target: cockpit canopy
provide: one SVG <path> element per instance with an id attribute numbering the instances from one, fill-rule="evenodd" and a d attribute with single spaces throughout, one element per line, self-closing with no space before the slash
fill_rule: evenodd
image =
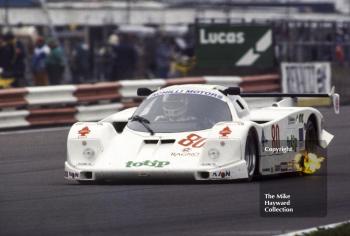
<path id="1" fill-rule="evenodd" d="M 195 131 L 203 130 L 212 128 L 217 123 L 223 121 L 232 121 L 232 116 L 228 104 L 216 93 L 204 92 L 194 90 L 192 94 L 182 90 L 180 91 L 162 91 L 154 93 L 141 103 L 135 112 L 133 116 L 145 118 L 149 127 L 156 133 L 169 133 Z M 147 132 L 147 129 L 144 124 L 137 119 L 132 119 L 127 124 L 128 128 L 137 131 Z"/>

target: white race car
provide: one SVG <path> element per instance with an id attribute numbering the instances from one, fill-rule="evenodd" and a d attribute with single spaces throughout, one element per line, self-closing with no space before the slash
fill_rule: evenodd
<path id="1" fill-rule="evenodd" d="M 287 172 L 302 171 L 295 167 L 295 153 L 302 151 L 311 152 L 317 145 L 325 148 L 334 137 L 323 129 L 323 115 L 316 109 L 309 107 L 294 107 L 293 103 L 297 96 L 308 97 L 333 97 L 335 108 L 339 109 L 339 95 L 335 94 L 241 94 L 239 88 L 208 85 L 191 85 L 171 86 L 155 91 L 144 88 L 138 89 L 138 95 L 148 97 L 136 108 L 130 108 L 112 115 L 98 122 L 78 122 L 71 127 L 67 142 L 67 160 L 65 164 L 65 179 L 87 183 L 102 180 L 137 178 L 143 179 L 154 178 L 174 178 L 183 177 L 198 180 L 221 180 L 244 179 L 252 180 L 255 176 L 277 174 Z M 267 107 L 255 109 L 249 109 L 248 104 L 242 97 L 288 97 Z"/>

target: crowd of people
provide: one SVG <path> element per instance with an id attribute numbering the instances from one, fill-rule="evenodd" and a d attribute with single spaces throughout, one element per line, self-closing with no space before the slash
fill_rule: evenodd
<path id="1" fill-rule="evenodd" d="M 10 31 L 0 36 L 0 79 L 11 79 L 11 87 L 37 86 L 54 85 L 70 83 L 75 84 L 105 81 L 115 81 L 129 79 L 164 78 L 183 77 L 193 73 L 201 74 L 195 66 L 194 48 L 195 42 L 195 36 L 193 31 L 181 36 L 166 35 L 159 32 L 151 36 L 142 36 L 130 33 L 112 32 L 103 41 L 91 42 L 82 37 L 70 43 L 68 47 L 60 37 L 60 42 L 54 38 L 39 36 L 32 39 L 31 43 L 25 42 Z M 295 62 L 314 61 L 329 61 L 346 65 L 350 58 L 350 24 L 339 26 L 334 23 L 296 22 L 276 22 L 271 23 L 274 32 L 276 61 L 291 61 Z M 0 88 L 4 87 L 0 82 Z"/>
<path id="2" fill-rule="evenodd" d="M 114 33 L 110 34 L 107 40 L 94 48 L 90 48 L 90 46 L 84 39 L 80 39 L 71 44 L 70 48 L 64 50 L 56 39 L 39 36 L 35 37 L 30 47 L 12 33 L 9 32 L 0 37 L 0 67 L 2 71 L 0 79 L 13 79 L 11 87 L 56 85 L 68 83 L 76 84 L 103 81 L 116 81 L 125 79 L 148 78 L 162 78 L 179 77 L 187 74 L 190 69 L 193 65 L 193 52 L 183 39 L 164 36 L 149 38 L 139 38 L 129 34 L 120 34 Z"/>
<path id="3" fill-rule="evenodd" d="M 33 84 L 38 86 L 43 85 L 53 85 L 60 84 L 63 78 L 64 66 L 64 58 L 62 49 L 59 46 L 56 40 L 52 39 L 45 41 L 43 37 L 38 37 L 36 40 L 34 49 L 32 55 L 29 55 L 27 47 L 19 40 L 15 36 L 11 31 L 1 36 L 0 37 L 0 58 L 1 78 L 13 79 L 12 87 L 21 87 L 29 85 L 26 75 L 27 69 L 28 69 L 32 72 Z M 28 66 L 27 60 L 30 59 L 30 69 Z"/>
<path id="4" fill-rule="evenodd" d="M 150 38 L 138 38 L 134 36 L 126 34 L 111 34 L 108 39 L 107 44 L 103 45 L 97 50 L 95 58 L 95 79 L 114 81 L 118 80 L 138 78 L 163 78 L 180 77 L 186 75 L 193 66 L 192 60 L 194 56 L 193 49 L 193 45 L 190 45 L 181 38 L 174 38 L 167 36 L 158 36 Z"/>

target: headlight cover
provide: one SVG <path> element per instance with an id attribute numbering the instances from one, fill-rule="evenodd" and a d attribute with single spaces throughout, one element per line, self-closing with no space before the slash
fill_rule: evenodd
<path id="1" fill-rule="evenodd" d="M 83 149 L 83 156 L 90 161 L 94 160 L 95 156 L 95 151 L 91 148 L 88 147 L 88 148 Z"/>
<path id="2" fill-rule="evenodd" d="M 217 160 L 220 156 L 220 152 L 219 150 L 215 148 L 212 148 L 208 150 L 208 157 L 213 160 Z"/>

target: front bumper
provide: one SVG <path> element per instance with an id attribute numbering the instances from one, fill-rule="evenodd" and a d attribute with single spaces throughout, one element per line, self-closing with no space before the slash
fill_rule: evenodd
<path id="1" fill-rule="evenodd" d="M 82 170 L 78 168 L 72 166 L 67 162 L 65 162 L 65 172 L 64 176 L 67 180 L 86 181 L 104 180 L 108 180 L 133 179 L 164 179 L 164 178 L 171 179 L 175 179 L 179 178 L 183 179 L 202 180 L 223 180 L 244 179 L 248 177 L 246 162 L 243 160 L 223 166 L 219 167 L 206 166 L 194 169 L 181 170 L 177 169 L 164 169 L 160 170 L 142 169 L 132 170 L 128 169 L 112 170 L 104 170 L 91 168 Z"/>

